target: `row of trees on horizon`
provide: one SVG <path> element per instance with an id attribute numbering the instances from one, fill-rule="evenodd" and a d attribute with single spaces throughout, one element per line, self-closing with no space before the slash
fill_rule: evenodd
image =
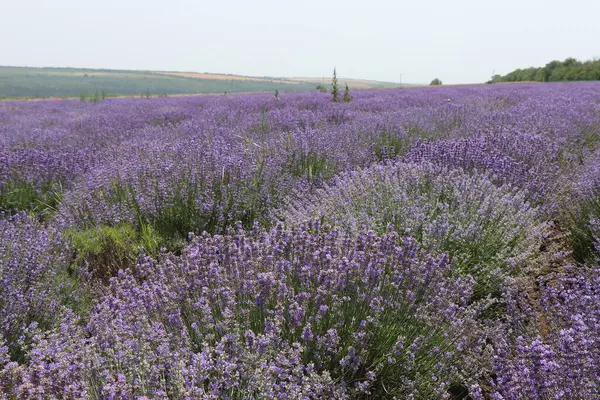
<path id="1" fill-rule="evenodd" d="M 533 81 L 542 82 L 577 81 L 581 81 L 600 80 L 600 59 L 596 59 L 582 62 L 574 58 L 568 58 L 561 62 L 557 60 L 550 62 L 543 67 L 532 67 L 525 69 L 518 69 L 505 75 L 494 75 L 488 83 L 511 82 Z"/>

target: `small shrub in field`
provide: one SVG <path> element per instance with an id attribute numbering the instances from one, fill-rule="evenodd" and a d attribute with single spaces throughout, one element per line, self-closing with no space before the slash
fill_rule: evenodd
<path id="1" fill-rule="evenodd" d="M 566 226 L 569 232 L 568 240 L 574 256 L 575 260 L 581 263 L 584 263 L 596 260 L 600 258 L 600 249 L 597 245 L 600 239 L 600 198 L 579 201 L 580 204 L 569 209 L 565 216 Z"/>
<path id="2" fill-rule="evenodd" d="M 434 79 L 430 82 L 430 86 L 438 86 L 442 85 L 442 81 L 440 79 L 436 78 Z"/>
<path id="3" fill-rule="evenodd" d="M 97 104 L 101 101 L 101 96 L 98 90 L 97 89 L 93 97 L 91 97 L 89 101 L 92 103 Z"/>
<path id="4" fill-rule="evenodd" d="M 347 84 L 345 84 L 345 87 L 342 99 L 343 102 L 349 102 L 352 100 L 352 96 L 351 96 L 349 88 Z"/>
<path id="5" fill-rule="evenodd" d="M 460 168 L 466 171 L 474 171 L 487 174 L 498 185 L 509 184 L 525 191 L 528 200 L 536 204 L 543 204 L 554 191 L 559 171 L 557 160 L 552 155 L 552 145 L 531 135 L 525 134 L 511 134 L 509 135 L 479 136 L 466 139 L 427 141 L 421 142 L 409 148 L 402 159 L 406 162 L 428 162 L 449 168 Z"/>
<path id="6" fill-rule="evenodd" d="M 411 238 L 402 239 L 393 231 L 379 237 L 372 232 L 359 232 L 354 240 L 344 237 L 340 232 L 321 230 L 317 224 L 291 231 L 276 229 L 269 232 L 239 233 L 232 237 L 198 237 L 182 256 L 183 265 L 162 272 L 175 288 L 179 286 L 178 280 L 203 283 L 211 289 L 207 291 L 191 287 L 189 292 L 181 295 L 183 309 L 190 310 L 183 318 L 199 349 L 206 340 L 218 337 L 216 327 L 221 326 L 229 332 L 242 332 L 238 327 L 247 327 L 253 344 L 261 343 L 275 353 L 279 342 L 285 347 L 297 343 L 303 363 L 314 363 L 315 372 L 329 374 L 336 382 L 344 381 L 350 393 L 371 393 L 374 397 L 389 398 L 414 394 L 423 398 L 445 390 L 438 383 L 460 379 L 451 372 L 453 364 L 458 370 L 469 367 L 460 363 L 461 357 L 475 345 L 465 328 L 480 330 L 472 318 L 474 310 L 466 306 L 473 283 L 468 280 L 453 281 L 446 256 L 431 257 L 421 253 Z M 210 299 L 217 293 L 227 293 L 226 300 L 219 305 Z M 455 330 L 447 325 L 452 320 L 461 320 L 461 328 Z M 452 311 L 440 305 L 451 303 L 459 307 Z M 208 270 L 211 265 L 219 265 L 213 276 Z M 448 311 L 452 314 L 438 314 L 434 309 Z M 450 351 L 454 361 L 443 359 Z M 231 340 L 235 343 L 239 341 L 234 334 Z M 249 268 L 257 262 L 262 266 Z M 200 310 L 193 304 L 203 304 Z M 223 249 L 217 253 L 209 249 Z"/>

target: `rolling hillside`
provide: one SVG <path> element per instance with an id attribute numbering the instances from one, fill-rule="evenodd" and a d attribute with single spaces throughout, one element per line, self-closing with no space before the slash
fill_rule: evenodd
<path id="1" fill-rule="evenodd" d="M 108 96 L 123 95 L 164 95 L 214 93 L 232 93 L 273 91 L 277 90 L 281 92 L 314 90 L 316 85 L 324 81 L 328 84 L 328 78 L 287 78 L 253 77 L 234 75 L 188 72 L 116 70 L 97 69 L 6 67 L 0 66 L 0 98 L 30 98 L 77 97 L 83 94 L 89 96 L 104 91 Z M 395 87 L 396 83 L 340 78 L 340 82 L 347 83 L 352 88 L 357 89 Z"/>

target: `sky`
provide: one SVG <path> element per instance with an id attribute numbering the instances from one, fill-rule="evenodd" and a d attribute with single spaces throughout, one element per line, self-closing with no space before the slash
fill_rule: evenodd
<path id="1" fill-rule="evenodd" d="M 427 83 L 437 76 L 445 83 L 473 83 L 488 80 L 494 73 L 505 74 L 517 68 L 544 65 L 551 60 L 572 57 L 584 60 L 600 57 L 600 0 L 505 0 L 499 1 L 477 0 L 360 0 L 211 0 L 0 0 L 0 65 L 41 67 L 46 66 L 207 72 L 280 77 L 330 77 L 335 66 L 340 77 L 411 83 Z"/>

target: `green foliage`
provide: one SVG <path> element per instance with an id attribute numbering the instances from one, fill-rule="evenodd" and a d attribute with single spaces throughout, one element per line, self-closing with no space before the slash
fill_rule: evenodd
<path id="1" fill-rule="evenodd" d="M 81 92 L 79 96 L 80 101 L 84 101 L 88 100 L 90 103 L 97 104 L 102 100 L 104 100 L 107 98 L 107 94 L 105 90 L 102 90 L 102 92 L 100 92 L 96 89 L 94 94 L 89 96 L 84 92 Z"/>
<path id="2" fill-rule="evenodd" d="M 13 180 L 5 183 L 0 189 L 0 211 L 7 211 L 11 213 L 27 210 L 38 215 L 38 217 L 45 218 L 54 213 L 62 198 L 62 187 L 60 183 L 50 182 L 43 184 L 40 188 L 36 188 L 33 184 L 22 180 Z"/>
<path id="3" fill-rule="evenodd" d="M 336 68 L 334 68 L 332 80 L 332 86 L 331 90 L 332 100 L 334 102 L 338 102 L 339 98 L 339 90 L 337 78 Z"/>
<path id="4" fill-rule="evenodd" d="M 395 157 L 403 155 L 406 151 L 408 147 L 408 143 L 397 135 L 388 132 L 384 130 L 381 134 L 378 141 L 374 144 L 374 148 L 375 154 L 378 160 L 381 161 L 395 158 Z"/>
<path id="5" fill-rule="evenodd" d="M 327 180 L 334 176 L 337 171 L 335 164 L 327 158 L 326 154 L 319 154 L 313 151 L 306 152 L 294 153 L 288 157 L 288 170 L 291 175 L 295 177 L 303 177 L 311 181 L 318 179 L 323 179 Z"/>
<path id="6" fill-rule="evenodd" d="M 90 288 L 89 283 L 83 274 L 81 274 L 76 265 L 58 271 L 54 278 L 53 286 L 58 294 L 61 304 L 70 310 L 74 311 L 76 315 L 86 318 L 93 309 L 95 297 L 94 290 Z"/>
<path id="7" fill-rule="evenodd" d="M 185 117 L 177 116 L 163 116 L 165 117 L 155 119 L 149 122 L 152 126 L 171 127 L 176 127 L 182 124 L 182 122 L 186 120 L 186 118 Z"/>
<path id="8" fill-rule="evenodd" d="M 162 240 L 151 227 L 143 224 L 141 230 L 128 223 L 124 223 L 117 226 L 108 226 L 104 225 L 81 230 L 69 230 L 67 233 L 71 240 L 76 253 L 75 265 L 82 267 L 86 265 L 89 273 L 95 278 L 105 283 L 121 269 L 135 266 L 140 251 L 149 255 L 157 255 L 159 251 Z"/>
<path id="9" fill-rule="evenodd" d="M 269 130 L 268 118 L 268 112 L 269 110 L 266 104 L 262 104 L 261 106 L 260 115 L 260 123 L 255 124 L 251 127 L 251 131 L 258 133 L 266 134 Z"/>
<path id="10" fill-rule="evenodd" d="M 382 130 L 380 135 L 373 145 L 374 152 L 379 161 L 391 159 L 399 156 L 403 156 L 411 145 L 420 140 L 435 140 L 448 135 L 454 128 L 462 123 L 462 120 L 458 115 L 453 118 L 438 123 L 434 130 L 428 130 L 414 123 L 406 123 L 403 127 L 404 132 L 400 133 L 394 130 L 390 130 L 386 129 Z"/>
<path id="11" fill-rule="evenodd" d="M 569 234 L 568 237 L 575 260 L 581 263 L 596 262 L 600 256 L 600 250 L 595 247 L 596 238 L 600 236 L 599 226 L 594 226 L 591 222 L 600 220 L 600 198 L 594 198 L 583 203 L 578 211 L 567 213 L 565 220 Z"/>
<path id="12" fill-rule="evenodd" d="M 90 102 L 96 104 L 100 102 L 100 95 L 98 91 L 99 90 L 96 90 L 94 95 L 90 100 Z"/>
<path id="13" fill-rule="evenodd" d="M 149 213 L 142 210 L 137 201 L 138 195 L 137 189 L 117 180 L 103 193 L 96 193 L 95 196 L 103 196 L 104 200 L 110 204 L 117 204 L 127 210 L 137 220 L 138 236 L 148 239 L 144 241 L 144 249 L 164 247 L 171 251 L 178 251 L 188 243 L 189 232 L 200 233 L 205 231 L 212 234 L 223 233 L 240 222 L 244 228 L 251 229 L 255 220 L 268 227 L 270 221 L 268 217 L 269 205 L 264 200 L 263 194 L 268 193 L 275 203 L 277 198 L 276 187 L 267 187 L 263 178 L 264 162 L 259 159 L 257 169 L 251 180 L 245 179 L 239 173 L 225 169 L 218 178 L 207 179 L 203 177 L 190 178 L 183 176 L 165 192 L 156 183 L 151 181 L 144 183 L 150 191 L 157 190 L 152 195 L 162 203 L 157 209 Z M 85 217 L 87 211 L 79 210 L 83 217 L 82 224 L 94 224 L 94 220 Z M 156 239 L 155 245 L 149 246 Z"/>
<path id="14" fill-rule="evenodd" d="M 344 102 L 349 102 L 352 100 L 352 96 L 350 94 L 349 88 L 347 84 L 345 84 L 345 87 L 342 100 Z"/>
<path id="15" fill-rule="evenodd" d="M 600 60 L 594 60 L 582 62 L 572 58 L 568 58 L 561 62 L 556 60 L 550 62 L 543 67 L 536 68 L 532 67 L 525 69 L 518 69 L 503 76 L 499 75 L 494 75 L 488 83 L 533 81 L 540 82 L 575 81 L 579 81 L 600 80 Z"/>
<path id="16" fill-rule="evenodd" d="M 438 78 L 434 78 L 430 83 L 431 86 L 437 86 L 442 85 L 442 81 Z"/>
<path id="17" fill-rule="evenodd" d="M 322 93 L 326 93 L 328 91 L 326 87 L 324 85 L 318 84 L 316 87 L 317 91 L 321 92 Z"/>
<path id="18" fill-rule="evenodd" d="M 245 228 L 250 229 L 254 221 L 266 222 L 266 206 L 263 201 L 258 190 L 263 184 L 258 177 L 251 183 L 241 182 L 232 174 L 226 171 L 220 179 L 212 183 L 211 190 L 214 204 L 211 209 L 203 210 L 197 203 L 197 199 L 202 196 L 198 194 L 203 187 L 196 185 L 189 185 L 184 189 L 182 194 L 175 194 L 171 206 L 161 208 L 156 214 L 144 216 L 149 225 L 158 231 L 162 237 L 168 238 L 167 248 L 176 250 L 185 244 L 189 232 L 197 232 L 222 233 L 240 221 Z M 238 190 L 243 192 L 243 200 L 235 195 Z M 244 204 L 237 204 L 240 200 Z"/>

